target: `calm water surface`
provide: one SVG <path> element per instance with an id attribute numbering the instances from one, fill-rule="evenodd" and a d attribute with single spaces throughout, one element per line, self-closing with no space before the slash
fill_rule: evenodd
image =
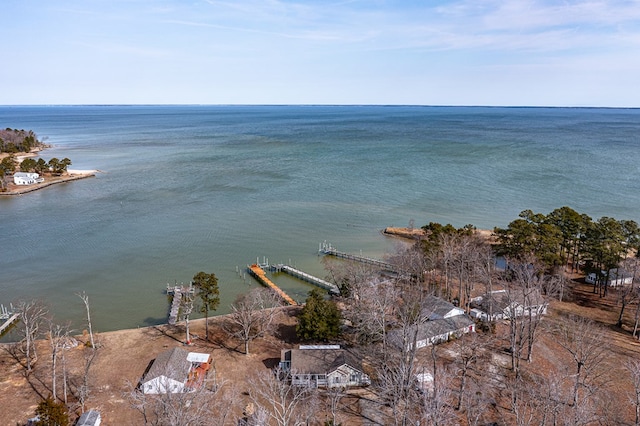
<path id="1" fill-rule="evenodd" d="M 94 327 L 100 331 L 165 323 L 169 304 L 163 292 L 166 282 L 187 281 L 198 271 L 214 272 L 220 280 L 222 313 L 239 293 L 257 285 L 242 273 L 246 265 L 266 255 L 271 262 L 289 262 L 314 275 L 325 276 L 317 251 L 319 242 L 328 240 L 341 250 L 383 258 L 398 242 L 379 233 L 386 226 L 407 226 L 412 218 L 418 227 L 432 221 L 489 228 L 507 225 L 524 208 L 544 213 L 566 204 L 595 218 L 605 216 L 640 221 L 640 110 L 616 109 L 260 106 L 42 106 L 34 107 L 0 107 L 0 126 L 31 129 L 55 147 L 43 152 L 44 159 L 70 157 L 74 169 L 100 169 L 98 177 L 56 186 L 18 197 L 0 197 L 0 304 L 33 297 L 48 301 L 58 321 L 71 320 L 81 325 L 84 305 L 75 294 L 85 290 L 91 299 Z M 274 280 L 300 301 L 312 287 L 280 275 Z"/>

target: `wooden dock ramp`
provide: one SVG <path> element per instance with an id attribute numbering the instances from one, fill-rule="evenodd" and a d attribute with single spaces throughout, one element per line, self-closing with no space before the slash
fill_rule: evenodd
<path id="1" fill-rule="evenodd" d="M 171 286 L 167 283 L 167 294 L 173 295 L 171 307 L 169 313 L 168 324 L 173 325 L 177 324 L 182 295 L 188 293 L 193 294 L 195 291 L 194 287 L 190 285 L 189 287 L 174 285 L 176 286 Z"/>
<path id="2" fill-rule="evenodd" d="M 275 292 L 288 304 L 294 306 L 298 303 L 289 296 L 281 289 L 277 285 L 267 278 L 264 270 L 257 264 L 253 264 L 249 266 L 249 271 L 261 284 L 270 288 Z"/>

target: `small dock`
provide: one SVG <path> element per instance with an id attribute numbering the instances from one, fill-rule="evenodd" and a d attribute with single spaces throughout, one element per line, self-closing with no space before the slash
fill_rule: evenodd
<path id="1" fill-rule="evenodd" d="M 249 273 L 253 276 L 263 285 L 270 288 L 277 294 L 287 303 L 294 306 L 298 303 L 289 296 L 281 289 L 277 285 L 267 278 L 265 272 L 260 265 L 256 263 L 249 266 Z"/>
<path id="2" fill-rule="evenodd" d="M 377 259 L 370 258 L 341 252 L 336 249 L 329 243 L 325 242 L 319 244 L 319 253 L 326 255 L 330 255 L 336 257 L 372 265 L 388 271 L 399 272 L 395 266 L 387 262 Z"/>
<path id="3" fill-rule="evenodd" d="M 186 293 L 189 294 L 194 294 L 195 290 L 193 286 L 189 285 L 187 288 L 183 285 L 178 286 L 178 285 L 171 286 L 167 284 L 166 294 L 173 295 L 172 302 L 169 314 L 168 324 L 173 325 L 177 323 L 178 316 L 182 295 Z"/>
<path id="4" fill-rule="evenodd" d="M 4 305 L 0 305 L 0 318 L 3 322 L 0 326 L 0 335 L 2 335 L 13 323 L 19 319 L 20 313 L 18 312 L 13 313 L 13 306 L 11 306 L 11 309 L 7 309 Z"/>
<path id="5" fill-rule="evenodd" d="M 332 294 L 339 294 L 340 292 L 339 288 L 335 285 L 331 283 L 292 267 L 287 265 L 281 264 L 270 267 L 274 270 L 280 272 L 284 272 L 299 279 L 307 282 L 322 288 Z"/>

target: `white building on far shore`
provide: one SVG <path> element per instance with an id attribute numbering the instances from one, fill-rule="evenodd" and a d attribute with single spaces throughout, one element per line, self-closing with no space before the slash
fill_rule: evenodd
<path id="1" fill-rule="evenodd" d="M 30 185 L 43 182 L 45 180 L 37 173 L 16 172 L 13 175 L 14 184 L 19 185 Z"/>

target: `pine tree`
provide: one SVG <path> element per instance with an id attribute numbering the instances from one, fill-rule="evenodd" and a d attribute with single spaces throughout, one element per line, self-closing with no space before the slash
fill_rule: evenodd
<path id="1" fill-rule="evenodd" d="M 313 289 L 310 293 L 298 318 L 298 323 L 296 330 L 298 337 L 303 340 L 326 341 L 330 339 L 335 338 L 339 335 L 339 331 L 341 315 L 336 303 L 323 297 L 319 290 Z"/>
<path id="2" fill-rule="evenodd" d="M 205 329 L 206 339 L 208 340 L 209 333 L 208 326 L 208 317 L 210 311 L 215 311 L 219 305 L 220 301 L 219 293 L 218 280 L 214 273 L 209 274 L 201 271 L 194 276 L 192 281 L 194 286 L 197 288 L 201 304 L 200 307 L 200 311 L 205 314 Z"/>
<path id="3" fill-rule="evenodd" d="M 39 419 L 36 423 L 37 426 L 69 426 L 69 417 L 64 403 L 60 402 L 55 402 L 51 396 L 50 396 L 43 401 L 40 402 L 36 409 L 36 413 L 39 417 Z"/>

